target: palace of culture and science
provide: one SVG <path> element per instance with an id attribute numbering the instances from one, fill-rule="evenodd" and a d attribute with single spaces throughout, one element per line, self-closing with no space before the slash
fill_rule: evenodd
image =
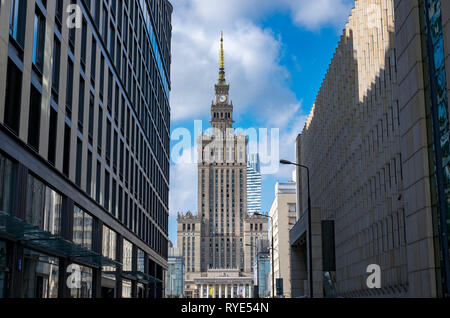
<path id="1" fill-rule="evenodd" d="M 252 297 L 254 284 L 253 273 L 253 263 L 259 247 L 267 238 L 267 218 L 247 214 L 247 136 L 233 132 L 233 105 L 229 96 L 229 86 L 225 79 L 223 41 L 223 35 L 221 39 L 219 80 L 215 86 L 215 100 L 211 106 L 211 132 L 202 134 L 197 141 L 198 157 L 198 215 L 189 212 L 178 215 L 177 243 L 184 257 L 185 273 L 184 285 L 185 297 L 200 298 L 221 298 Z"/>

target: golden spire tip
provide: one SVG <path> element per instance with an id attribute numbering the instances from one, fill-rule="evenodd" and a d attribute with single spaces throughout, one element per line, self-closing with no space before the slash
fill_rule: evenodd
<path id="1" fill-rule="evenodd" d="M 223 31 L 221 31 L 221 43 L 220 60 L 220 70 L 223 70 L 224 68 L 224 57 L 223 40 Z"/>

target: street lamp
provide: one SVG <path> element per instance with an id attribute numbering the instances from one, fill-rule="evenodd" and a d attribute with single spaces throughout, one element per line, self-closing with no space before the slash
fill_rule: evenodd
<path id="1" fill-rule="evenodd" d="M 255 285 L 259 287 L 259 267 L 258 269 L 259 263 L 258 256 L 256 252 L 257 247 L 256 244 L 245 244 L 246 246 L 253 247 L 255 248 L 254 257 L 255 255 L 256 265 L 256 280 Z M 255 293 L 254 294 L 253 296 L 255 296 Z M 253 297 L 255 298 L 257 297 Z"/>
<path id="2" fill-rule="evenodd" d="M 271 222 L 271 242 L 272 254 L 271 252 L 272 262 L 272 298 L 275 298 L 274 289 L 274 247 L 273 228 L 273 219 L 270 215 L 266 215 L 255 212 L 254 215 L 270 218 Z"/>
<path id="3" fill-rule="evenodd" d="M 311 208 L 310 187 L 310 176 L 309 169 L 307 166 L 296 163 L 291 162 L 287 160 L 280 160 L 280 164 L 287 165 L 293 165 L 306 169 L 307 173 L 307 177 L 308 199 L 308 229 L 309 253 L 309 265 L 310 271 L 309 269 L 310 291 L 310 297 L 313 298 L 313 287 L 312 254 L 312 243 L 311 222 Z"/>

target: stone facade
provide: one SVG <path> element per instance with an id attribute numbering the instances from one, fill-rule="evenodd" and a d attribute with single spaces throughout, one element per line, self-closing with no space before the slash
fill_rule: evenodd
<path id="1" fill-rule="evenodd" d="M 438 228 L 439 216 L 436 194 L 435 156 L 434 152 L 431 108 L 430 101 L 430 76 L 431 66 L 427 54 L 427 39 L 425 31 L 424 6 L 427 1 L 419 0 L 407 1 L 395 0 L 395 25 L 397 41 L 396 45 L 398 65 L 398 97 L 400 113 L 402 146 L 401 150 L 405 172 L 404 190 L 408 271 L 409 295 L 416 297 L 433 297 L 442 295 L 442 268 L 439 260 L 440 256 L 440 244 Z M 441 4 L 445 59 L 447 72 L 449 71 L 450 37 L 449 27 L 450 7 L 448 1 L 434 1 Z M 450 189 L 447 182 L 447 201 Z M 448 129 L 448 115 L 447 111 L 447 131 Z"/>
<path id="2" fill-rule="evenodd" d="M 295 223 L 296 215 L 296 187 L 295 182 L 281 183 L 277 181 L 275 188 L 275 197 L 272 203 L 269 214 L 272 218 L 273 222 L 273 228 L 270 232 L 273 236 L 274 245 L 272 250 L 270 251 L 274 253 L 274 279 L 283 278 L 283 297 L 290 298 L 291 296 L 290 254 L 289 231 Z"/>
<path id="3" fill-rule="evenodd" d="M 325 256 L 318 254 L 314 247 L 323 246 L 320 224 L 325 220 L 334 220 L 335 262 L 335 287 L 338 295 L 349 297 L 434 297 L 442 295 L 444 277 L 440 262 L 439 217 L 434 160 L 432 125 L 430 110 L 430 81 L 424 21 L 424 0 L 357 0 L 303 131 L 296 141 L 297 162 L 309 166 L 311 173 L 314 293 L 321 288 L 320 276 Z M 298 221 L 290 235 L 293 246 L 292 293 L 307 294 L 307 250 L 300 248 L 305 242 L 306 225 L 302 224 L 307 206 L 306 175 L 302 169 L 298 169 Z M 449 46 L 449 1 L 432 1 L 441 5 L 444 52 L 448 78 Z M 381 289 L 368 289 L 366 267 L 371 264 L 378 264 L 381 268 Z M 448 143 L 442 150 L 448 152 Z M 448 184 L 444 193 L 449 194 Z M 448 165 L 445 169 L 448 178 Z"/>
<path id="4" fill-rule="evenodd" d="M 389 0 L 371 1 L 361 0 L 356 2 L 304 129 L 298 141 L 298 162 L 310 168 L 312 215 L 313 252 L 319 250 L 322 245 L 320 228 L 322 220 L 335 220 L 335 239 L 337 291 L 340 296 L 354 297 L 407 295 L 407 276 L 404 219 L 404 201 L 402 195 L 403 183 L 399 113 L 397 93 L 393 3 Z M 366 269 L 369 264 L 379 264 L 382 269 L 382 290 L 371 290 L 366 287 Z M 319 296 L 322 289 L 322 258 L 320 254 L 313 256 L 314 290 L 315 296 Z M 307 210 L 306 172 L 298 170 L 303 189 L 300 200 L 300 220 L 303 212 Z"/>
<path id="5" fill-rule="evenodd" d="M 253 261 L 256 256 L 256 245 L 258 240 L 267 239 L 267 218 L 254 215 L 250 216 L 247 212 L 247 139 L 245 135 L 235 133 L 233 129 L 233 105 L 229 98 L 229 86 L 226 82 L 223 64 L 223 41 L 222 45 L 221 58 L 221 65 L 218 82 L 215 86 L 215 100 L 211 106 L 211 130 L 202 134 L 197 141 L 198 157 L 198 215 L 187 214 L 178 216 L 178 246 L 182 249 L 186 262 L 186 295 L 194 297 L 211 296 L 209 292 L 203 296 L 204 279 L 208 280 L 216 271 L 227 274 L 221 277 L 221 285 L 230 285 L 235 296 L 233 286 L 238 286 L 237 292 L 241 286 L 248 286 L 253 291 Z M 231 297 L 232 293 L 224 292 L 214 292 L 212 297 Z M 227 277 L 233 278 L 227 283 Z"/>

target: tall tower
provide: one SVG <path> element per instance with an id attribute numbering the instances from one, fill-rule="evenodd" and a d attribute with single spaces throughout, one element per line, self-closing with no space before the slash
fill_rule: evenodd
<path id="1" fill-rule="evenodd" d="M 243 233 L 244 233 L 244 219 L 247 214 L 246 196 L 247 192 L 246 179 L 246 135 L 236 135 L 232 133 L 233 123 L 233 106 L 229 97 L 229 86 L 225 79 L 223 33 L 220 42 L 220 59 L 219 78 L 215 87 L 215 100 L 211 105 L 211 118 L 210 122 L 213 129 L 212 134 L 203 134 L 198 141 L 199 160 L 198 169 L 198 205 L 202 220 L 202 240 L 200 266 L 202 271 L 219 268 L 234 268 L 245 270 Z"/>
<path id="2" fill-rule="evenodd" d="M 247 211 L 249 215 L 253 215 L 255 212 L 260 214 L 261 210 L 261 190 L 262 192 L 261 184 L 262 180 L 260 166 L 260 162 L 259 155 L 256 153 L 249 155 L 247 165 Z"/>
<path id="3" fill-rule="evenodd" d="M 215 128 L 221 129 L 224 134 L 227 129 L 232 128 L 234 122 L 233 119 L 233 105 L 229 98 L 229 86 L 225 80 L 224 57 L 223 36 L 222 32 L 220 43 L 220 60 L 219 77 L 218 82 L 215 86 L 215 101 L 212 102 L 211 109 L 211 120 L 210 122 L 212 127 Z"/>
<path id="4" fill-rule="evenodd" d="M 256 244 L 263 239 L 267 239 L 267 219 L 255 216 L 249 217 L 247 211 L 247 139 L 245 134 L 238 134 L 233 131 L 233 105 L 229 97 L 229 86 L 225 79 L 223 39 L 222 33 L 220 43 L 220 57 L 219 78 L 215 87 L 215 100 L 211 105 L 211 120 L 212 132 L 202 134 L 197 141 L 198 155 L 198 214 L 187 213 L 178 217 L 178 241 L 186 261 L 186 297 L 251 297 L 253 285 L 252 263 L 256 255 Z"/>

